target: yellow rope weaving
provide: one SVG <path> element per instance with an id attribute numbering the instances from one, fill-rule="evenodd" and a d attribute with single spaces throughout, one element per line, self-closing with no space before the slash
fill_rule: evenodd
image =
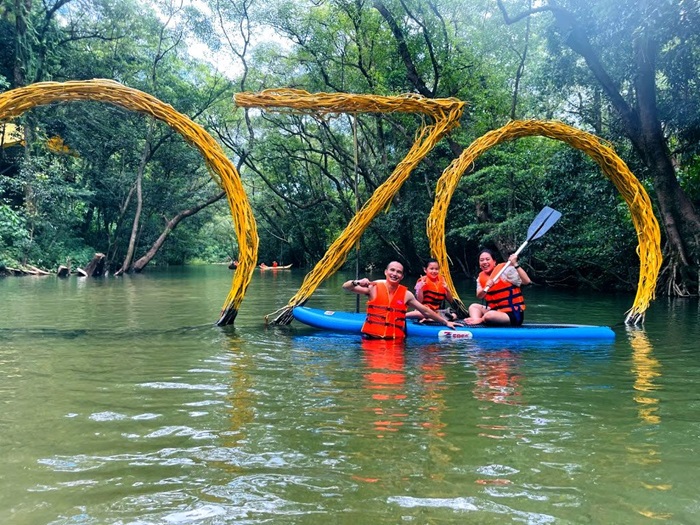
<path id="1" fill-rule="evenodd" d="M 283 308 L 272 314 L 277 316 L 272 322 L 282 324 L 290 323 L 292 307 L 304 303 L 323 280 L 336 271 L 342 265 L 368 225 L 390 202 L 415 167 L 430 151 L 444 135 L 457 126 L 465 103 L 456 99 L 429 99 L 413 94 L 396 97 L 320 93 L 314 94 L 294 89 L 273 89 L 256 94 L 239 92 L 234 98 L 239 107 L 283 108 L 311 114 L 411 112 L 425 114 L 434 119 L 434 124 L 420 127 L 415 143 L 385 182 L 381 184 L 304 280 L 302 286 Z M 447 283 L 462 314 L 467 312 L 452 283 L 445 245 L 445 221 L 448 207 L 461 176 L 483 152 L 496 145 L 519 137 L 539 135 L 562 141 L 588 154 L 601 168 L 608 179 L 612 181 L 628 205 L 639 241 L 640 272 L 636 298 L 624 321 L 629 324 L 640 324 L 653 297 L 661 261 L 660 232 L 647 192 L 611 147 L 595 136 L 558 122 L 538 121 L 514 121 L 499 129 L 489 132 L 475 141 L 444 171 L 437 184 L 435 202 L 426 223 L 432 254 L 442 265 Z M 149 115 L 168 124 L 201 152 L 214 179 L 226 192 L 238 240 L 240 262 L 217 324 L 224 325 L 233 323 L 256 266 L 259 241 L 255 220 L 238 172 L 218 144 L 203 128 L 155 97 L 110 80 L 95 79 L 88 81 L 39 83 L 0 94 L 0 123 L 18 116 L 34 107 L 51 103 L 82 100 L 104 102 Z"/>
<path id="2" fill-rule="evenodd" d="M 419 112 L 430 116 L 436 121 L 431 125 L 425 125 L 420 129 L 415 143 L 385 182 L 379 186 L 341 234 L 332 244 L 310 273 L 306 275 L 301 287 L 283 308 L 266 316 L 266 320 L 275 315 L 271 322 L 275 324 L 289 324 L 292 319 L 292 307 L 305 303 L 321 282 L 340 268 L 366 228 L 377 215 L 390 204 L 392 198 L 398 191 L 416 165 L 426 156 L 443 136 L 458 125 L 465 103 L 456 99 L 427 99 L 418 95 L 407 95 L 396 97 L 386 97 L 337 93 L 332 94 L 324 93 L 310 94 L 304 91 L 287 89 L 265 90 L 259 94 L 240 93 L 235 96 L 235 103 L 240 107 L 285 108 L 303 112 L 327 113 L 390 112 Z"/>
<path id="3" fill-rule="evenodd" d="M 312 114 L 369 113 L 421 113 L 431 116 L 436 122 L 443 120 L 451 122 L 450 129 L 456 127 L 463 111 L 464 102 L 454 98 L 429 99 L 417 94 L 407 94 L 396 96 L 363 95 L 343 93 L 310 93 L 303 90 L 286 88 L 264 90 L 258 93 L 242 92 L 235 95 L 233 100 L 238 107 L 279 108 L 288 108 L 296 112 Z M 455 119 L 455 112 L 459 112 Z"/>
<path id="4" fill-rule="evenodd" d="M 0 93 L 0 122 L 16 117 L 34 107 L 56 102 L 75 101 L 97 101 L 119 106 L 132 111 L 147 114 L 167 124 L 181 134 L 186 141 L 200 151 L 214 179 L 226 192 L 238 239 L 240 264 L 234 275 L 231 289 L 223 307 L 217 325 L 232 324 L 257 264 L 258 238 L 255 220 L 238 173 L 217 142 L 202 127 L 160 100 L 146 93 L 107 79 L 94 79 L 89 81 L 55 82 L 44 82 Z"/>
<path id="5" fill-rule="evenodd" d="M 639 241 L 637 252 L 640 258 L 640 271 L 637 292 L 632 308 L 628 311 L 625 321 L 628 325 L 643 322 L 644 314 L 654 297 L 657 278 L 662 261 L 659 224 L 653 213 L 651 202 L 645 189 L 611 147 L 604 143 L 596 136 L 558 122 L 533 120 L 529 121 L 514 121 L 475 140 L 442 174 L 437 184 L 435 201 L 427 222 L 427 228 L 432 254 L 439 262 L 442 268 L 449 268 L 445 244 L 445 221 L 449 204 L 463 173 L 472 166 L 476 158 L 495 145 L 520 137 L 538 135 L 562 141 L 588 154 L 601 168 L 608 179 L 612 181 L 628 205 Z M 444 272 L 447 283 L 460 307 L 465 308 L 455 291 L 449 272 Z"/>

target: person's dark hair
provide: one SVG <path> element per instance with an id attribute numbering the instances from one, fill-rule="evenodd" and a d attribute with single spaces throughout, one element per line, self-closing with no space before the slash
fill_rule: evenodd
<path id="1" fill-rule="evenodd" d="M 431 263 L 437 263 L 439 266 L 439 262 L 437 259 L 433 258 L 430 258 L 426 260 L 423 267 L 424 269 L 428 267 Z"/>
<path id="2" fill-rule="evenodd" d="M 495 260 L 497 260 L 497 258 L 493 250 L 486 248 L 484 248 L 480 250 L 478 254 L 478 259 L 483 253 L 487 253 Z"/>

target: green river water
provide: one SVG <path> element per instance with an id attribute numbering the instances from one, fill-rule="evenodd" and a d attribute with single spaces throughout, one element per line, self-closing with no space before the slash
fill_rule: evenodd
<path id="1" fill-rule="evenodd" d="M 303 271 L 256 272 L 233 328 L 213 326 L 233 278 L 225 265 L 148 272 L 142 275 L 100 279 L 0 278 L 0 524 L 290 524 L 365 523 L 700 524 L 700 385 L 699 301 L 658 299 L 648 312 L 644 330 L 628 330 L 621 323 L 634 298 L 527 288 L 528 321 L 612 325 L 616 340 L 604 343 L 408 341 L 402 351 L 375 351 L 357 337 L 326 334 L 295 323 L 286 327 L 265 327 L 262 316 L 284 305 L 302 283 Z M 339 274 L 326 281 L 307 304 L 314 307 L 353 310 L 356 299 L 339 288 L 346 275 Z M 471 302 L 473 283 L 467 280 L 456 284 L 464 302 Z"/>

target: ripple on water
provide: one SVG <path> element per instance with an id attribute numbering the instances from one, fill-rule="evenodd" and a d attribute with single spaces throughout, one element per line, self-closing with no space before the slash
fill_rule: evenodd
<path id="1" fill-rule="evenodd" d="M 445 498 L 422 498 L 402 496 L 392 496 L 386 499 L 389 503 L 393 503 L 405 508 L 445 508 L 454 510 L 456 512 L 479 512 L 483 518 L 483 512 L 489 512 L 494 514 L 511 516 L 525 523 L 533 525 L 553 523 L 556 522 L 556 518 L 550 515 L 516 510 L 508 506 L 474 498 L 467 497 Z"/>
<path id="2" fill-rule="evenodd" d="M 124 414 L 108 411 L 103 412 L 94 413 L 89 416 L 89 419 L 100 422 L 111 421 L 116 421 L 125 420 L 129 418 Z"/>
<path id="3" fill-rule="evenodd" d="M 322 485 L 314 484 L 318 479 L 300 475 L 259 473 L 238 476 L 227 484 L 211 487 L 206 490 L 207 495 L 226 501 L 230 504 L 229 510 L 242 517 L 249 517 L 256 516 L 258 522 L 266 516 L 278 518 L 282 516 L 306 515 L 317 512 L 327 512 L 320 509 L 317 498 L 312 494 L 333 495 L 339 495 L 338 486 L 332 485 Z M 287 492 L 294 495 L 293 500 L 279 495 Z"/>
<path id="4" fill-rule="evenodd" d="M 177 382 L 158 381 L 160 382 L 155 382 L 141 383 L 140 386 L 145 388 L 162 389 L 189 390 L 193 390 L 216 391 L 225 394 L 227 390 L 227 386 L 223 384 L 193 384 Z"/>

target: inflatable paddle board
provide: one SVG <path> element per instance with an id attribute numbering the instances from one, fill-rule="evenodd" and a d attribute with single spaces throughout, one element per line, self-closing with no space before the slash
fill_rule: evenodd
<path id="1" fill-rule="evenodd" d="M 407 336 L 446 340 L 469 339 L 502 339 L 523 340 L 527 339 L 558 340 L 568 339 L 573 340 L 615 339 L 615 333 L 610 327 L 604 326 L 569 324 L 548 324 L 526 323 L 519 327 L 499 327 L 479 325 L 459 327 L 453 331 L 441 325 L 421 323 L 410 320 L 407 323 Z M 355 333 L 359 335 L 365 318 L 365 313 L 356 313 L 316 309 L 303 306 L 298 306 L 293 309 L 294 318 L 300 322 L 309 326 L 336 332 Z"/>

